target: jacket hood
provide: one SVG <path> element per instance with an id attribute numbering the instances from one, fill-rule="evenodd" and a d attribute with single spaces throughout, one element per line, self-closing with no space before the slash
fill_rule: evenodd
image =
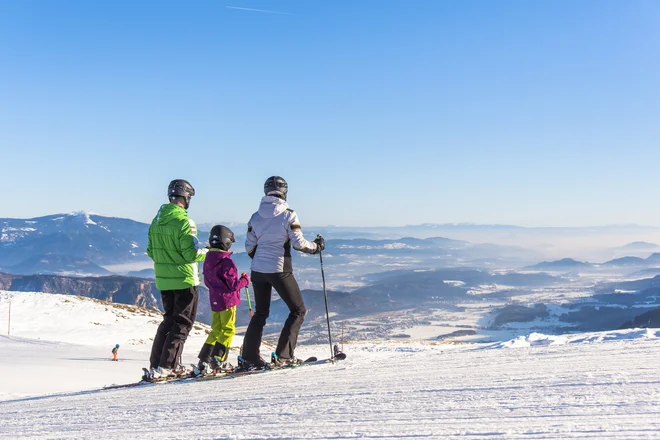
<path id="1" fill-rule="evenodd" d="M 187 211 L 183 208 L 175 204 L 169 203 L 162 205 L 158 213 L 157 218 L 157 225 L 164 225 L 174 220 L 182 219 L 187 217 Z"/>
<path id="2" fill-rule="evenodd" d="M 264 196 L 261 201 L 260 206 L 258 212 L 261 217 L 266 218 L 271 218 L 279 216 L 283 213 L 288 209 L 288 205 L 286 201 L 274 196 Z"/>

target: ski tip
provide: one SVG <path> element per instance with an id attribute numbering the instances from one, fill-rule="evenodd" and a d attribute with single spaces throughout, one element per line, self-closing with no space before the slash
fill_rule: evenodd
<path id="1" fill-rule="evenodd" d="M 318 358 L 314 356 L 313 356 L 311 357 L 310 357 L 306 359 L 305 359 L 303 363 L 316 362 L 318 361 Z"/>

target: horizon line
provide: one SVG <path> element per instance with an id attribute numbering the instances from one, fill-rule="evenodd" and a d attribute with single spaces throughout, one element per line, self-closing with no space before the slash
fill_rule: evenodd
<path id="1" fill-rule="evenodd" d="M 385 225 L 346 225 L 328 224 L 324 225 L 318 224 L 313 224 L 306 227 L 346 228 L 359 229 L 376 228 L 385 229 L 408 228 L 417 228 L 424 227 L 428 228 L 449 227 L 453 227 L 457 228 L 464 227 L 485 228 L 489 227 L 494 228 L 540 229 L 575 229 L 604 228 L 639 228 L 660 229 L 660 226 L 634 223 L 606 224 L 582 226 L 528 226 L 512 224 L 498 223 L 451 222 L 449 223 L 429 223 L 425 223 L 383 226 Z M 121 217 L 99 213 L 82 209 L 81 210 L 73 211 L 66 213 L 59 213 L 49 214 L 33 217 L 6 217 L 0 218 L 0 220 L 26 220 L 28 221 L 42 218 L 56 216 L 64 216 L 87 215 L 130 220 L 135 222 L 149 224 L 149 223 L 127 217 Z M 247 224 L 247 222 L 227 220 L 223 222 L 211 221 L 195 222 L 199 225 L 216 224 L 236 224 L 240 225 Z"/>

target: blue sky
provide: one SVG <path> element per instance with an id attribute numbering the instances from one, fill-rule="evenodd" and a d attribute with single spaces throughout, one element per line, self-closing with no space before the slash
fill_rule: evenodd
<path id="1" fill-rule="evenodd" d="M 167 185 L 172 178 L 186 178 L 198 189 L 189 213 L 197 222 L 246 221 L 259 204 L 264 179 L 277 173 L 290 182 L 289 202 L 305 224 L 374 225 L 462 222 L 555 226 L 631 223 L 660 225 L 660 175 L 660 1 L 481 1 L 461 0 L 261 1 L 253 0 L 177 2 L 0 0 L 0 156 L 6 193 L 0 217 L 30 217 L 82 209 L 149 222 L 165 197 Z"/>

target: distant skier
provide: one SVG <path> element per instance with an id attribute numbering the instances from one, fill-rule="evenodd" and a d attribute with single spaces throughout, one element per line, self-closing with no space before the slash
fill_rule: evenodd
<path id="1" fill-rule="evenodd" d="M 294 355 L 299 330 L 304 320 L 306 309 L 301 292 L 293 273 L 291 258 L 291 247 L 299 251 L 312 254 L 320 252 L 325 248 L 322 236 L 311 242 L 304 238 L 297 214 L 288 207 L 286 200 L 289 185 L 282 177 L 272 176 L 264 183 L 264 194 L 258 212 L 254 213 L 249 221 L 245 247 L 251 259 L 251 276 L 255 299 L 255 313 L 250 322 L 245 335 L 241 358 L 245 369 L 261 369 L 270 367 L 259 355 L 263 331 L 269 314 L 271 299 L 271 293 L 273 286 L 288 307 L 290 312 L 281 332 L 273 361 L 279 365 L 294 364 L 301 363 Z"/>
<path id="2" fill-rule="evenodd" d="M 198 303 L 198 287 L 200 283 L 198 267 L 198 262 L 204 261 L 208 249 L 201 247 L 197 238 L 196 224 L 188 217 L 187 210 L 195 190 L 187 180 L 178 179 L 172 181 L 168 187 L 168 195 L 170 203 L 161 206 L 149 229 L 147 253 L 154 262 L 156 287 L 160 290 L 164 310 L 163 321 L 159 326 L 153 342 L 150 360 L 150 374 L 155 378 L 177 375 L 178 363 L 187 337 L 195 321 Z"/>
<path id="3" fill-rule="evenodd" d="M 208 337 L 199 354 L 199 362 L 196 374 L 207 374 L 213 371 L 231 371 L 234 367 L 227 360 L 228 355 L 232 340 L 235 334 L 236 308 L 240 301 L 240 290 L 250 283 L 249 275 L 242 273 L 239 279 L 236 265 L 231 258 L 230 248 L 235 241 L 234 233 L 224 225 L 216 225 L 211 230 L 209 238 L 210 248 L 204 263 L 204 281 L 209 290 L 209 295 L 212 312 L 212 330 Z"/>
<path id="4" fill-rule="evenodd" d="M 112 351 L 113 359 L 111 360 L 116 361 L 118 361 L 117 356 L 118 358 L 118 350 L 120 346 L 121 345 L 117 344 L 113 347 Z"/>

